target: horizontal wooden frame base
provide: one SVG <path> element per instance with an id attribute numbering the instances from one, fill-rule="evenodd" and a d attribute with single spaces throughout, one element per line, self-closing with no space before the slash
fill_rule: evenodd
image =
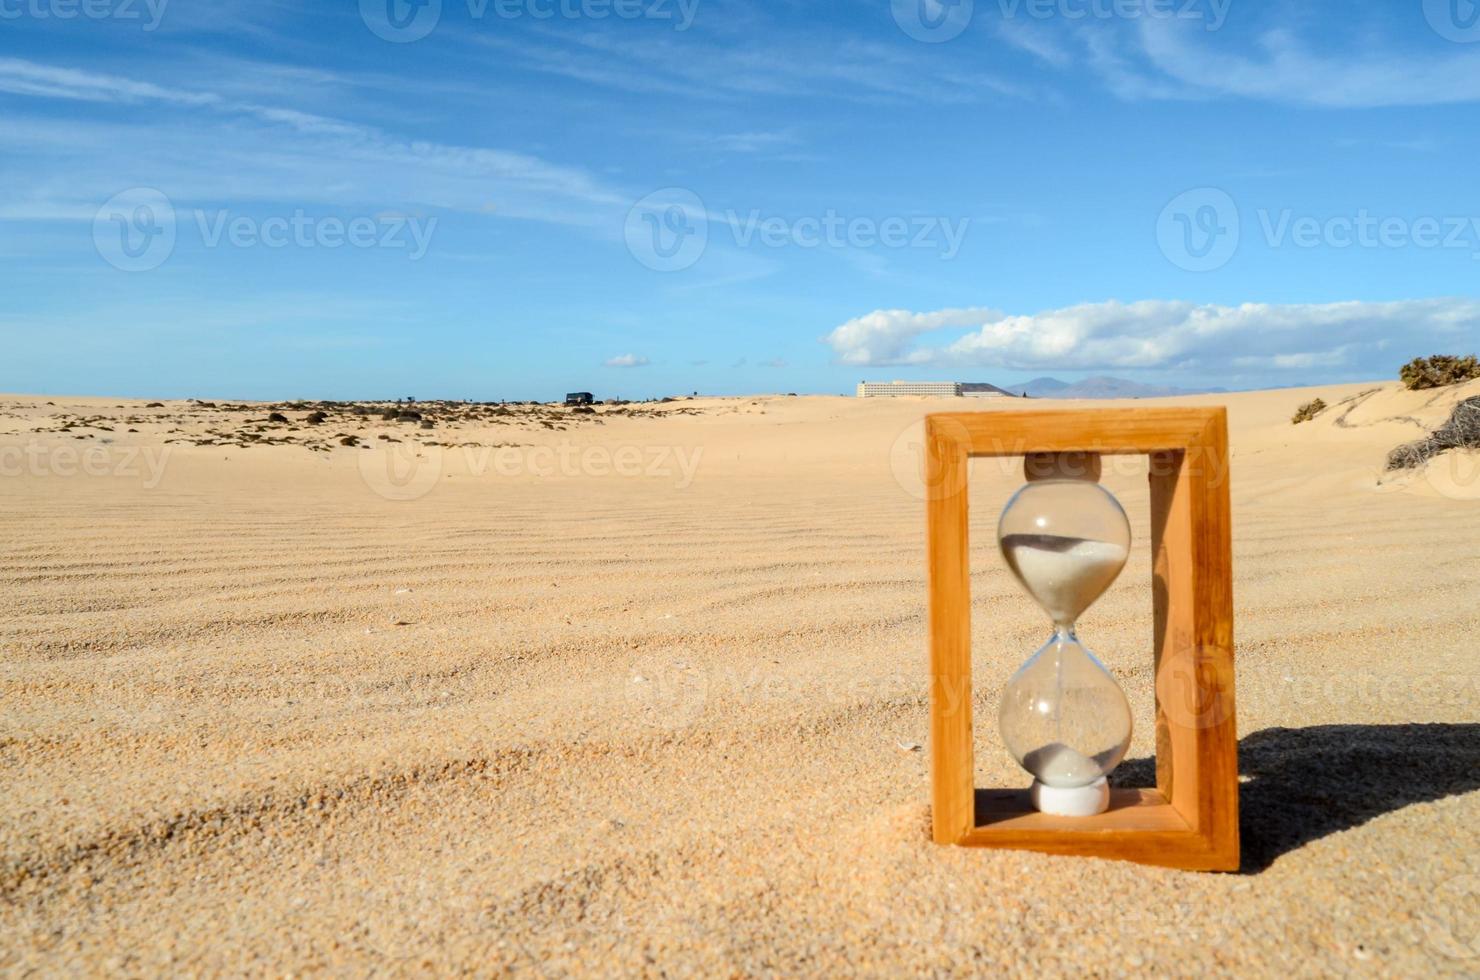
<path id="1" fill-rule="evenodd" d="M 932 832 L 936 842 L 1116 859 L 1191 870 L 1232 871 L 1239 867 L 1237 743 L 1233 675 L 1231 530 L 1225 409 L 1132 408 L 1091 411 L 987 411 L 926 417 L 928 565 L 930 589 Z M 1150 457 L 1157 760 L 1157 789 L 1112 789 L 1110 809 L 1096 817 L 1068 818 L 1038 813 L 1024 790 L 975 788 L 971 685 L 967 463 L 974 456 L 1018 456 L 1041 452 L 1141 453 Z"/>
<path id="2" fill-rule="evenodd" d="M 1093 817 L 1059 817 L 1038 812 L 1031 803 L 1028 790 L 978 789 L 975 794 L 975 826 L 957 843 L 963 846 L 1013 848 L 1058 855 L 1108 858 L 1189 870 L 1232 870 L 1238 868 L 1239 854 L 1219 853 L 1212 842 L 1194 830 L 1160 791 L 1153 789 L 1112 789 L 1108 811 Z"/>

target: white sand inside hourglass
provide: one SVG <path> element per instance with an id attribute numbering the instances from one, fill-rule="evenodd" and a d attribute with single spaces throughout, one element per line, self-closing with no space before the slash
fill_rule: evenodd
<path id="1" fill-rule="evenodd" d="M 1100 778 L 1117 759 L 1119 747 L 1113 747 L 1092 756 L 1084 754 L 1070 746 L 1057 742 L 1029 752 L 1023 759 L 1023 764 L 1041 782 L 1047 785 L 1058 787 L 1084 786 Z"/>
<path id="2" fill-rule="evenodd" d="M 1031 592 L 1058 625 L 1070 625 L 1113 581 L 1127 560 L 1129 550 L 1115 543 L 1065 536 L 1030 534 L 1009 534 L 1002 539 L 1002 549 L 1006 560 Z"/>

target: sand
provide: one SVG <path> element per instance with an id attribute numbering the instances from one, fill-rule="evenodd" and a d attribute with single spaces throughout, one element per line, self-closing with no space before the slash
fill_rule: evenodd
<path id="1" fill-rule="evenodd" d="M 703 399 L 569 422 L 524 414 L 420 425 L 362 418 L 269 433 L 265 406 L 241 410 L 48 396 L 0 396 L 0 705 L 0 968 L 3 972 L 234 973 L 822 974 L 1057 973 L 1473 975 L 1480 966 L 1479 459 L 1452 456 L 1423 473 L 1379 483 L 1384 453 L 1441 421 L 1462 391 L 1410 393 L 1379 384 L 1186 399 L 1231 407 L 1244 874 L 1191 874 L 1113 862 L 938 847 L 927 842 L 927 720 L 919 417 L 940 407 L 1014 411 L 1016 403 L 810 398 Z M 995 517 L 1022 475 L 988 460 L 973 468 L 974 621 L 979 785 L 1027 785 L 991 728 L 1002 684 L 1048 632 L 994 547 Z M 1105 480 L 1130 513 L 1137 541 L 1125 571 L 1079 626 L 1130 696 L 1137 732 L 1118 782 L 1151 780 L 1150 598 L 1144 475 L 1107 459 Z M 1295 428 L 1293 409 L 1318 394 L 1334 408 Z M 338 445 L 347 435 L 391 450 Z"/>
<path id="2" fill-rule="evenodd" d="M 1001 549 L 1008 566 L 1017 573 L 1027 591 L 1035 597 L 1053 624 L 1071 628 L 1082 612 L 1102 594 L 1120 572 L 1128 557 L 1128 550 L 1116 543 L 1052 535 L 1010 534 L 1001 539 Z"/>

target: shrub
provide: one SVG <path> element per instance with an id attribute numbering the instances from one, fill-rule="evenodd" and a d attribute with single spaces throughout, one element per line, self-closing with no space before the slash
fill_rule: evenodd
<path id="1" fill-rule="evenodd" d="M 1480 449 L 1480 395 L 1460 402 L 1444 425 L 1437 429 L 1424 439 L 1398 447 L 1389 454 L 1386 468 L 1390 471 L 1416 467 L 1445 451 L 1459 448 Z"/>
<path id="2" fill-rule="evenodd" d="M 1299 424 L 1313 419 L 1328 407 L 1323 399 L 1317 398 L 1300 406 L 1292 419 L 1292 424 Z"/>
<path id="3" fill-rule="evenodd" d="M 1463 357 L 1448 355 L 1434 355 L 1428 358 L 1417 358 L 1400 368 L 1400 379 L 1409 390 L 1423 390 L 1456 384 L 1480 378 L 1480 362 L 1474 354 Z"/>

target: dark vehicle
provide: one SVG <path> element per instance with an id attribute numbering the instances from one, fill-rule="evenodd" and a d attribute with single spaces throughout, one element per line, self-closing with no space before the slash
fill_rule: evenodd
<path id="1" fill-rule="evenodd" d="M 564 405 L 569 406 L 589 406 L 593 404 L 594 398 L 592 394 L 588 392 L 576 392 L 566 394 Z"/>

